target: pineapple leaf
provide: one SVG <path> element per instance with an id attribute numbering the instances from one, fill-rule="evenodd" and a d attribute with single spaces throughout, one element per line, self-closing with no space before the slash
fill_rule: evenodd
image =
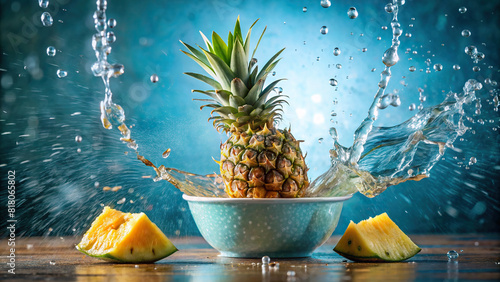
<path id="1" fill-rule="evenodd" d="M 262 111 L 262 109 L 258 108 L 254 109 L 251 113 L 250 111 L 250 116 L 259 116 Z"/>
<path id="2" fill-rule="evenodd" d="M 219 100 L 223 106 L 229 106 L 229 98 L 232 94 L 231 92 L 224 90 L 216 90 L 215 93 L 216 97 L 217 95 L 217 100 Z"/>
<path id="3" fill-rule="evenodd" d="M 268 95 L 274 88 L 276 84 L 283 80 L 287 80 L 285 79 L 279 79 L 271 83 L 262 91 L 261 96 L 266 95 Z"/>
<path id="4" fill-rule="evenodd" d="M 206 55 L 208 60 L 213 68 L 217 77 L 218 77 L 223 89 L 230 89 L 230 83 L 235 77 L 234 73 L 224 61 L 216 55 L 210 52 L 208 52 L 204 50 L 205 54 Z"/>
<path id="5" fill-rule="evenodd" d="M 227 57 L 227 48 L 228 48 L 226 44 L 222 39 L 216 32 L 212 32 L 212 42 L 214 50 L 215 55 L 216 55 L 222 59 L 225 63 L 229 65 L 230 63 L 230 57 Z"/>
<path id="6" fill-rule="evenodd" d="M 255 67 L 249 77 L 248 85 L 254 85 L 256 81 L 256 77 L 258 72 L 258 66 L 255 66 Z M 249 64 L 249 68 L 250 70 L 250 66 Z"/>
<path id="7" fill-rule="evenodd" d="M 230 107 L 231 106 L 237 108 L 240 106 L 245 105 L 246 103 L 245 99 L 242 98 L 238 96 L 232 95 L 229 98 Z"/>
<path id="8" fill-rule="evenodd" d="M 266 26 L 263 31 L 255 47 L 251 57 L 249 58 L 251 59 L 253 58 L 255 54 L 261 40 L 267 28 L 267 26 Z"/>
<path id="9" fill-rule="evenodd" d="M 229 106 L 224 106 L 222 107 L 216 108 L 211 112 L 216 112 L 220 114 L 228 115 L 231 114 L 236 114 L 238 112 L 236 108 Z"/>
<path id="10" fill-rule="evenodd" d="M 237 118 L 236 121 L 241 124 L 245 124 L 248 123 L 251 119 L 252 121 L 252 117 L 250 116 L 244 116 Z"/>
<path id="11" fill-rule="evenodd" d="M 248 89 L 240 78 L 236 78 L 231 81 L 231 92 L 235 95 L 240 97 L 245 98 L 249 91 Z"/>
<path id="12" fill-rule="evenodd" d="M 220 84 L 215 80 L 201 74 L 196 73 L 186 72 L 185 74 L 200 80 L 210 85 L 216 89 L 220 89 L 222 88 Z"/>
<path id="13" fill-rule="evenodd" d="M 205 43 L 207 48 L 210 52 L 214 53 L 214 51 L 213 47 L 211 43 L 205 35 L 200 31 L 200 33 Z"/>
<path id="14" fill-rule="evenodd" d="M 195 56 L 182 50 L 181 50 L 183 53 L 187 55 L 197 63 L 210 75 L 215 78 L 217 78 L 215 73 L 211 66 L 205 64 L 199 59 Z"/>
<path id="15" fill-rule="evenodd" d="M 247 60 L 241 42 L 237 40 L 234 44 L 231 58 L 230 62 L 230 66 L 231 70 L 235 73 L 236 77 L 239 77 L 245 83 L 247 83 L 248 79 L 248 73 Z"/>
<path id="16" fill-rule="evenodd" d="M 217 96 L 213 93 L 207 92 L 208 91 L 196 90 L 192 90 L 192 92 L 195 92 L 203 94 L 208 96 L 214 100 L 217 100 Z"/>
<path id="17" fill-rule="evenodd" d="M 231 58 L 232 56 L 232 52 L 234 44 L 234 38 L 231 32 L 230 31 L 228 36 L 227 53 L 227 58 Z"/>
<path id="18" fill-rule="evenodd" d="M 273 64 L 273 61 L 286 49 L 284 48 L 279 51 L 269 60 L 267 62 L 264 66 L 260 72 L 257 77 L 257 79 L 260 79 L 268 73 L 274 68 L 277 63 L 276 61 L 276 64 Z"/>
<path id="19" fill-rule="evenodd" d="M 215 108 L 220 107 L 220 105 L 218 104 L 205 104 L 207 105 L 203 105 L 200 107 L 200 111 L 201 110 L 206 107 Z"/>
<path id="20" fill-rule="evenodd" d="M 209 66 L 209 63 L 206 57 L 203 52 L 200 51 L 186 43 L 180 40 L 181 43 L 196 57 L 207 66 Z"/>
<path id="21" fill-rule="evenodd" d="M 247 59 L 248 60 L 249 51 L 250 45 L 250 41 L 251 31 L 253 27 L 258 21 L 260 19 L 257 19 L 251 26 L 248 31 L 243 45 Z"/>
<path id="22" fill-rule="evenodd" d="M 283 97 L 289 97 L 285 95 L 279 95 L 271 98 L 265 103 L 265 107 L 272 105 L 277 102 L 278 104 L 283 102 L 289 104 L 285 99 L 279 99 Z"/>
<path id="23" fill-rule="evenodd" d="M 262 89 L 263 83 L 262 79 L 261 81 L 260 79 L 250 90 L 246 97 L 245 96 L 245 101 L 249 104 L 254 106 L 255 108 L 255 103 L 258 99 Z"/>
<path id="24" fill-rule="evenodd" d="M 239 18 L 239 15 L 238 17 L 235 25 L 234 32 L 234 40 L 236 41 L 238 40 L 242 42 L 243 44 L 243 40 L 241 30 Z"/>

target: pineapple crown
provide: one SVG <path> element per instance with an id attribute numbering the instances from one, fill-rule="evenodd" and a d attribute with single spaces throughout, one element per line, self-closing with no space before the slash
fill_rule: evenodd
<path id="1" fill-rule="evenodd" d="M 275 119 L 281 119 L 282 103 L 288 103 L 280 93 L 276 93 L 273 89 L 282 78 L 272 82 L 264 88 L 264 84 L 267 76 L 275 67 L 279 61 L 278 56 L 283 52 L 284 48 L 279 51 L 259 70 L 254 55 L 267 27 L 263 31 L 250 57 L 250 39 L 251 31 L 257 20 L 250 27 L 244 40 L 243 38 L 238 17 L 233 33 L 229 32 L 227 45 L 217 33 L 212 32 L 212 42 L 200 31 L 207 49 L 199 46 L 199 50 L 181 41 L 181 42 L 190 52 L 182 51 L 202 67 L 211 77 L 196 73 L 188 72 L 184 73 L 210 85 L 214 90 L 191 90 L 194 92 L 201 93 L 209 97 L 209 99 L 193 99 L 199 101 L 210 102 L 200 107 L 200 109 L 207 107 L 213 108 L 209 121 L 213 120 L 214 127 L 218 130 L 229 131 L 261 128 L 265 125 L 272 126 Z M 271 93 L 278 94 L 270 98 Z"/>

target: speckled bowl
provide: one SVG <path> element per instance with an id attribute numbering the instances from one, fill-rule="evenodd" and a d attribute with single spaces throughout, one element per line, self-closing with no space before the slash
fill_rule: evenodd
<path id="1" fill-rule="evenodd" d="M 348 200 L 351 196 L 342 197 L 320 198 L 262 199 L 194 197 L 183 194 L 183 198 L 187 201 L 194 219 L 202 235 L 210 245 L 219 251 L 222 256 L 233 257 L 261 257 L 266 255 L 272 258 L 295 257 L 308 257 L 331 236 L 338 223 L 342 207 L 343 201 Z"/>

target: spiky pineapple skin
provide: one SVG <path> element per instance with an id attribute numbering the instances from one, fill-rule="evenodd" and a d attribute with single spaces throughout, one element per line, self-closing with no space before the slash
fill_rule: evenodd
<path id="1" fill-rule="evenodd" d="M 304 157 L 299 147 L 299 143 L 289 131 L 266 126 L 258 131 L 234 129 L 229 139 L 221 145 L 221 154 L 220 169 L 227 194 L 233 198 L 259 198 L 302 197 L 309 185 Z"/>

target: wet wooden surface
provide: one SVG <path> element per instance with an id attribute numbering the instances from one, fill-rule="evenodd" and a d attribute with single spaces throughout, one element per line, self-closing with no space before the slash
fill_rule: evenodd
<path id="1" fill-rule="evenodd" d="M 357 263 L 346 260 L 332 251 L 339 238 L 338 236 L 331 237 L 328 242 L 317 250 L 312 257 L 297 259 L 270 259 L 280 265 L 272 267 L 262 267 L 260 259 L 223 258 L 200 237 L 181 238 L 172 240 L 180 251 L 154 264 L 115 264 L 105 262 L 83 255 L 74 248 L 79 239 L 78 237 L 16 238 L 16 257 L 15 274 L 9 274 L 5 263 L 3 263 L 1 279 L 25 281 L 45 280 L 60 281 L 211 281 L 382 281 L 409 281 L 418 280 L 425 281 L 436 280 L 440 281 L 481 280 L 500 281 L 500 235 L 411 235 L 412 240 L 422 248 L 421 252 L 408 261 L 396 263 Z M 2 262 L 6 261 L 9 249 L 7 240 L 0 240 L 0 247 Z M 447 255 L 449 250 L 456 250 L 460 257 L 455 261 L 449 261 Z"/>

